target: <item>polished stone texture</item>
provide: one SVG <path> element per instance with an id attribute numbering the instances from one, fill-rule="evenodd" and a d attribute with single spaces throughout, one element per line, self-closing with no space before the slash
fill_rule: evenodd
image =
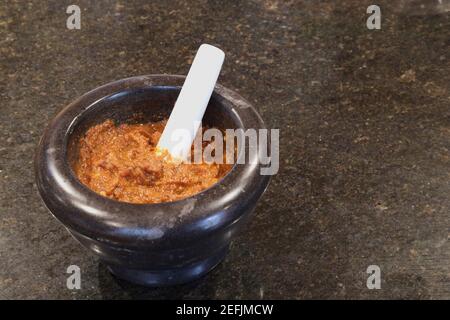
<path id="1" fill-rule="evenodd" d="M 379 1 L 382 12 L 381 30 L 367 30 L 366 9 L 373 1 L 255 1 L 75 1 L 82 9 L 81 30 L 66 30 L 66 8 L 72 1 L 11 1 L 0 3 L 0 152 L 0 298 L 149 298 L 153 299 L 190 298 L 450 298 L 450 66 L 449 61 L 450 15 L 446 1 Z M 162 289 L 147 289 L 116 280 L 96 258 L 88 254 L 48 212 L 37 194 L 32 167 L 35 148 L 46 124 L 59 110 L 82 94 L 104 83 L 133 75 L 163 73 L 186 74 L 196 50 L 203 41 L 221 47 L 227 54 L 220 82 L 248 99 L 260 112 L 267 126 L 281 129 L 280 170 L 257 206 L 253 219 L 234 242 L 225 261 L 203 279 L 187 285 Z M 77 264 L 82 271 L 82 289 L 71 291 L 66 288 L 67 266 Z M 366 268 L 373 264 L 379 265 L 382 272 L 382 290 L 368 290 Z"/>

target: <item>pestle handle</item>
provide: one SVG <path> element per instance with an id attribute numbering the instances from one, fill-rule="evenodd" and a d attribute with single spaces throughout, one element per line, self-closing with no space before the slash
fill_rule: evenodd
<path id="1" fill-rule="evenodd" d="M 225 56 L 224 52 L 218 48 L 207 44 L 202 44 L 197 52 L 170 116 L 157 145 L 158 150 L 167 150 L 172 157 L 176 159 L 186 159 L 190 152 L 192 144 L 217 81 Z"/>

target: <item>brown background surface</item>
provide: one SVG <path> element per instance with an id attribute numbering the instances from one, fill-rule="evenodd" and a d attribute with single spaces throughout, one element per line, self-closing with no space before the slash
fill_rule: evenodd
<path id="1" fill-rule="evenodd" d="M 75 1 L 82 9 L 81 30 L 66 30 L 66 7 L 74 1 L 1 1 L 0 11 L 0 298 L 248 298 L 424 298 L 450 298 L 450 147 L 449 42 L 450 30 L 448 1 L 438 7 L 438 1 L 378 1 L 382 11 L 382 30 L 367 30 L 366 25 L 368 1 L 217 1 L 138 1 Z M 145 289 L 116 280 L 96 258 L 88 254 L 45 209 L 37 194 L 32 167 L 34 149 L 47 122 L 62 108 L 81 94 L 102 84 L 128 76 L 157 73 L 186 74 L 196 49 L 203 41 L 221 47 L 227 54 L 220 82 L 240 93 L 258 109 L 269 128 L 279 128 L 281 140 L 280 170 L 256 208 L 253 219 L 233 244 L 225 261 L 203 279 L 195 283 L 166 289 Z M 66 268 L 73 263 L 81 267 L 82 289 L 71 291 L 66 288 Z M 366 285 L 366 267 L 379 264 L 382 274 L 382 290 L 367 290 Z"/>

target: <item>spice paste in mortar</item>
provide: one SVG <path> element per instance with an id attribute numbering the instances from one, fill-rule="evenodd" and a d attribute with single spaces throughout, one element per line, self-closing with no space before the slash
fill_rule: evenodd
<path id="1" fill-rule="evenodd" d="M 79 152 L 78 160 L 73 164 L 73 168 L 80 181 L 94 191 L 104 196 L 120 201 L 135 203 L 155 203 L 179 200 L 195 194 L 211 186 L 219 180 L 231 169 L 231 165 L 225 164 L 210 164 L 203 162 L 199 164 L 191 163 L 179 163 L 169 160 L 170 156 L 158 154 L 155 149 L 167 121 L 143 124 L 123 124 L 116 126 L 112 120 L 107 120 L 102 123 L 91 127 L 84 136 L 80 139 L 78 148 Z M 203 148 L 207 145 L 204 141 Z"/>

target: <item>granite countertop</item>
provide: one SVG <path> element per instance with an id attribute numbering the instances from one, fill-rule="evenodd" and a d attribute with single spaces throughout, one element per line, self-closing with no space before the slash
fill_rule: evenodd
<path id="1" fill-rule="evenodd" d="M 76 1 L 81 9 L 81 30 L 67 30 L 66 25 L 68 1 L 3 1 L 0 5 L 0 96 L 0 152 L 0 298 L 153 298 L 157 299 L 178 298 L 283 298 L 296 299 L 321 298 L 450 298 L 450 58 L 449 54 L 450 18 L 448 1 L 377 1 L 382 13 L 381 30 L 368 30 L 366 25 L 368 1 L 332 1 L 328 2 L 260 0 L 246 1 Z M 82 94 L 104 83 L 129 76 L 154 73 L 186 74 L 198 46 L 205 42 L 221 47 L 227 55 L 220 81 L 246 98 L 259 110 L 268 127 L 280 129 L 280 170 L 255 209 L 253 218 L 233 244 L 224 262 L 199 282 L 173 288 L 147 289 L 117 280 L 50 215 L 39 198 L 34 181 L 33 153 L 46 124 L 63 107 Z M 71 264 L 81 268 L 82 289 L 73 291 L 66 288 L 66 269 Z M 369 290 L 366 286 L 368 265 L 378 265 L 381 270 L 381 290 Z"/>

